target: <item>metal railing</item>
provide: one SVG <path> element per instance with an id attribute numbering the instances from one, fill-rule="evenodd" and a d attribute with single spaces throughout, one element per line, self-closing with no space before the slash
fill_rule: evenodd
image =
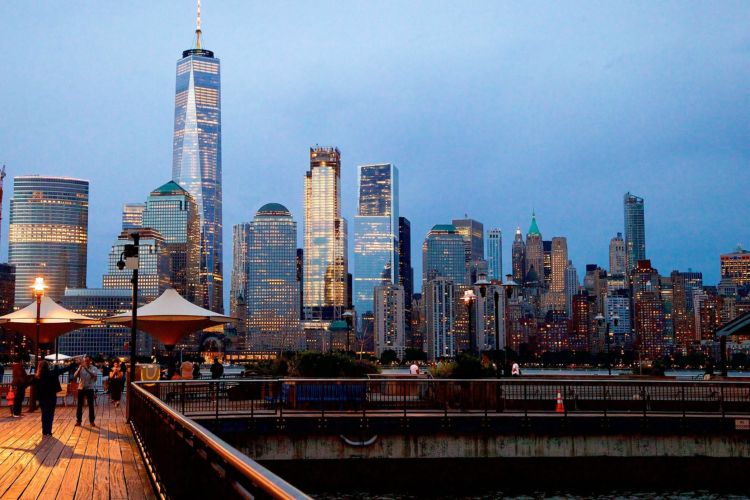
<path id="1" fill-rule="evenodd" d="M 252 379 L 205 381 L 161 381 L 144 385 L 144 389 L 152 393 L 172 409 L 187 416 L 202 417 L 234 415 L 256 417 L 270 416 L 281 417 L 290 414 L 360 413 L 364 416 L 394 412 L 407 416 L 440 413 L 480 414 L 507 413 L 528 415 L 538 413 L 591 414 L 658 415 L 662 414 L 701 415 L 750 414 L 750 382 L 724 381 L 629 380 L 522 379 L 442 380 L 441 379 L 411 378 L 354 379 Z M 561 408 L 557 403 L 558 393 L 562 402 Z"/>
<path id="2" fill-rule="evenodd" d="M 217 497 L 240 498 L 269 498 L 292 499 L 309 497 L 282 479 L 238 451 L 209 431 L 184 416 L 144 389 L 145 383 L 139 382 L 135 384 L 132 420 L 133 431 L 159 494 L 167 498 L 212 498 Z"/>

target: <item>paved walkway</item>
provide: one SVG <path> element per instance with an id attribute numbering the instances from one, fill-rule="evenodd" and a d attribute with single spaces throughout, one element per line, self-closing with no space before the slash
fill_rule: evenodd
<path id="1" fill-rule="evenodd" d="M 9 408 L 0 408 L 0 499 L 34 498 L 94 499 L 155 498 L 141 457 L 126 420 L 124 407 L 115 408 L 108 404 L 97 404 L 97 428 L 92 428 L 86 423 L 81 427 L 75 427 L 75 407 L 57 407 L 52 437 L 42 437 L 40 411 L 24 413 L 21 419 L 11 418 Z M 84 423 L 88 410 L 84 407 Z"/>

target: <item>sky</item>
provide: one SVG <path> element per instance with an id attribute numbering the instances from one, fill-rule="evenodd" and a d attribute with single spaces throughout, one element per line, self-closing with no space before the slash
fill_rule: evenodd
<path id="1" fill-rule="evenodd" d="M 703 272 L 706 285 L 719 280 L 719 254 L 734 250 L 739 242 L 750 248 L 750 119 L 750 9 L 745 1 L 514 2 L 380 1 L 255 2 L 203 0 L 203 45 L 221 59 L 225 283 L 230 283 L 232 225 L 249 220 L 267 202 L 281 202 L 293 212 L 302 239 L 303 179 L 311 145 L 336 146 L 341 150 L 343 215 L 353 224 L 356 207 L 356 165 L 391 161 L 400 169 L 400 210 L 412 223 L 412 255 L 417 289 L 421 274 L 421 244 L 430 227 L 466 215 L 503 231 L 503 267 L 510 269 L 510 247 L 517 225 L 526 233 L 534 209 L 544 239 L 566 235 L 570 257 L 581 276 L 587 263 L 608 267 L 608 240 L 623 229 L 623 194 L 628 191 L 645 198 L 647 256 L 662 274 L 690 268 Z M 0 163 L 7 164 L 0 258 L 7 259 L 8 207 L 14 175 L 40 174 L 90 179 L 88 287 L 99 287 L 110 247 L 119 232 L 122 203 L 144 201 L 149 192 L 171 178 L 175 62 L 195 41 L 195 3 L 190 0 L 109 2 L 6 0 L 0 3 L 0 26 L 5 54 L 0 89 Z"/>

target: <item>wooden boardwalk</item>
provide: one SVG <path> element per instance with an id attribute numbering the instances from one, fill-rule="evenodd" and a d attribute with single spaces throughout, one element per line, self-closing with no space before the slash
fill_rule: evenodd
<path id="1" fill-rule="evenodd" d="M 21 419 L 11 418 L 8 407 L 0 409 L 0 489 L 0 499 L 33 499 L 37 498 L 96 499 L 155 498 L 141 457 L 126 420 L 124 407 L 115 408 L 108 404 L 97 404 L 96 428 L 90 427 L 87 421 L 87 409 L 84 407 L 84 423 L 82 427 L 75 427 L 75 407 L 57 407 L 52 437 L 42 437 L 40 411 L 24 413 Z"/>

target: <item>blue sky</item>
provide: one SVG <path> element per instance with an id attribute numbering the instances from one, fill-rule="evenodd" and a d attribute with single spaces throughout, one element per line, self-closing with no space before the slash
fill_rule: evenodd
<path id="1" fill-rule="evenodd" d="M 750 11 L 746 2 L 498 2 L 391 2 L 257 2 L 204 0 L 203 9 L 204 44 L 222 60 L 224 213 L 226 282 L 231 268 L 231 225 L 248 219 L 267 201 L 288 205 L 301 227 L 303 179 L 310 145 L 336 145 L 342 151 L 344 215 L 352 222 L 356 200 L 356 164 L 393 161 L 401 171 L 401 213 L 412 220 L 415 278 L 421 271 L 421 243 L 429 227 L 466 214 L 504 232 L 504 268 L 510 267 L 510 242 L 517 224 L 526 232 L 534 208 L 544 237 L 567 236 L 570 256 L 581 274 L 586 263 L 607 264 L 608 241 L 623 226 L 622 197 L 627 190 L 645 198 L 647 255 L 664 275 L 673 269 L 702 271 L 708 285 L 719 281 L 719 255 L 742 243 L 750 248 L 750 168 Z M 7 163 L 1 255 L 7 256 L 7 218 L 12 175 L 36 173 L 79 177 L 91 180 L 91 198 L 88 285 L 100 287 L 110 245 L 119 231 L 121 204 L 145 200 L 149 191 L 171 178 L 174 75 L 176 59 L 193 44 L 195 6 L 193 1 L 69 2 L 18 1 L 0 2 L 0 19 L 5 57 L 0 85 L 0 163 Z"/>

